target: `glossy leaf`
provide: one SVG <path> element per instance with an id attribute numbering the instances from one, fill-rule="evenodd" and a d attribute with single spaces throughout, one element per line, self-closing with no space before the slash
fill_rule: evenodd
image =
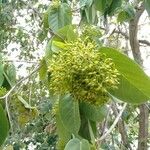
<path id="1" fill-rule="evenodd" d="M 59 104 L 60 116 L 65 128 L 70 132 L 74 134 L 77 134 L 80 128 L 80 117 L 79 110 L 78 101 L 74 100 L 69 94 L 65 96 L 61 98 L 60 97 Z"/>
<path id="2" fill-rule="evenodd" d="M 53 46 L 57 47 L 59 49 L 57 50 L 63 49 L 67 49 L 67 45 L 63 42 L 57 41 L 51 41 L 53 42 Z"/>
<path id="3" fill-rule="evenodd" d="M 89 122 L 92 130 L 93 135 L 96 137 L 97 133 L 97 129 L 96 122 L 94 121 L 92 121 L 86 118 L 86 117 L 82 112 L 82 108 L 80 108 L 81 120 L 81 124 L 80 129 L 78 134 L 83 138 L 89 140 L 87 141 L 92 141 L 91 136 L 91 132 L 89 128 L 89 124 L 88 126 Z"/>
<path id="4" fill-rule="evenodd" d="M 87 119 L 97 122 L 104 121 L 102 120 L 106 117 L 107 113 L 107 108 L 104 104 L 104 106 L 96 106 L 86 103 L 82 103 L 80 107 L 81 107 L 82 111 L 82 112 Z"/>
<path id="5" fill-rule="evenodd" d="M 45 55 L 45 59 L 48 60 L 51 58 L 52 54 L 59 51 L 60 49 L 60 44 L 63 45 L 64 41 L 67 41 L 68 42 L 76 40 L 78 36 L 75 30 L 76 30 L 76 26 L 70 25 L 68 25 L 58 30 L 56 33 L 48 43 L 46 49 Z"/>
<path id="6" fill-rule="evenodd" d="M 58 108 L 56 112 L 56 119 L 57 133 L 59 136 L 58 143 L 57 144 L 57 148 L 60 149 L 64 149 L 65 146 L 70 139 L 71 137 L 71 133 L 67 131 L 67 130 L 64 125 L 63 120 L 62 120 L 59 108 Z"/>
<path id="7" fill-rule="evenodd" d="M 76 27 L 75 25 L 67 25 L 57 31 L 55 36 L 58 36 L 56 37 L 61 38 L 61 40 L 67 41 L 68 42 L 76 40 L 78 35 L 77 36 Z"/>
<path id="8" fill-rule="evenodd" d="M 80 140 L 76 138 L 72 139 L 67 143 L 67 144 L 64 150 L 90 150 L 90 145 L 88 141 L 84 139 Z"/>
<path id="9" fill-rule="evenodd" d="M 49 26 L 54 32 L 59 31 L 57 30 L 67 25 L 71 24 L 72 20 L 72 16 L 71 9 L 68 4 L 64 3 L 61 4 L 57 6 L 51 6 L 48 11 L 48 22 Z"/>
<path id="10" fill-rule="evenodd" d="M 5 113 L 0 103 L 0 147 L 2 145 L 6 138 L 8 134 L 9 130 L 9 125 L 6 114 Z"/>
<path id="11" fill-rule="evenodd" d="M 110 93 L 111 94 L 121 100 L 127 102 L 135 104 L 139 104 L 148 101 L 150 98 L 150 79 L 144 72 L 140 67 L 139 65 L 129 58 L 115 49 L 103 47 L 103 48 L 100 49 L 100 52 L 105 53 L 107 57 L 112 58 L 116 66 L 116 67 L 120 73 L 120 83 L 117 90 L 111 90 Z"/>

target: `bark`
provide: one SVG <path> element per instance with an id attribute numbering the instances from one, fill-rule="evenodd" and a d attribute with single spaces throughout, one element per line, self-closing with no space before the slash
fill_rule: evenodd
<path id="1" fill-rule="evenodd" d="M 144 4 L 143 4 L 138 8 L 137 9 L 134 19 L 131 20 L 129 24 L 129 39 L 132 52 L 134 58 L 136 62 L 142 66 L 143 64 L 142 57 L 141 59 L 141 54 L 140 50 L 139 43 L 137 36 L 138 32 L 138 23 L 141 16 L 144 11 Z"/>
<path id="2" fill-rule="evenodd" d="M 138 150 L 148 150 L 148 144 L 147 146 L 148 138 L 148 121 L 149 113 L 148 109 L 146 105 L 142 104 L 139 108 L 140 108 L 139 123 L 139 129 L 138 144 Z"/>
<path id="3" fill-rule="evenodd" d="M 131 49 L 135 60 L 139 65 L 143 66 L 143 62 L 141 56 L 140 48 L 139 45 L 139 41 L 137 37 L 138 29 L 138 25 L 139 19 L 144 11 L 144 4 L 142 3 L 140 7 L 137 8 L 136 13 L 134 19 L 131 20 L 129 24 L 129 37 Z M 148 119 L 149 115 L 148 113 L 148 109 L 145 104 L 143 104 L 139 106 L 140 111 L 139 118 L 139 127 L 138 144 L 138 150 L 147 150 L 148 148 L 147 144 L 148 138 Z"/>

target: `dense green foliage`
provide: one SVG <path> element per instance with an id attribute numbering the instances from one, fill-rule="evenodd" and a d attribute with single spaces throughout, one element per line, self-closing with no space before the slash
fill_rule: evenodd
<path id="1" fill-rule="evenodd" d="M 144 72 L 141 67 L 127 56 L 122 53 L 116 40 L 115 29 L 109 36 L 109 23 L 121 26 L 134 18 L 137 10 L 136 7 L 143 2 L 148 13 L 150 12 L 150 4 L 148 0 L 137 1 L 137 3 L 126 0 L 77 0 L 73 1 L 69 0 L 54 0 L 46 4 L 38 0 L 26 1 L 13 0 L 9 1 L 5 0 L 0 1 L 0 147 L 8 149 L 11 145 L 14 150 L 23 149 L 27 149 L 31 146 L 39 150 L 51 150 L 55 149 L 62 150 L 94 150 L 102 148 L 105 149 L 117 149 L 127 148 L 127 145 L 120 143 L 122 137 L 119 139 L 118 129 L 112 132 L 112 138 L 105 139 L 105 143 L 99 140 L 105 133 L 106 128 L 109 129 L 118 112 L 117 106 L 116 111 L 110 110 L 114 102 L 120 108 L 124 102 L 131 104 L 140 104 L 146 102 L 150 99 L 150 79 Z M 133 144 L 131 139 L 136 139 L 137 133 L 138 110 L 137 106 L 128 105 L 122 116 L 123 121 L 130 126 L 128 144 Z M 17 53 L 16 57 L 20 62 L 14 65 L 9 59 Z M 16 72 L 26 67 L 25 71 L 30 75 L 22 79 L 23 73 Z M 42 52 L 46 45 L 45 54 Z M 125 38 L 130 38 L 127 34 Z M 36 68 L 36 64 L 41 64 Z M 39 75 L 35 73 L 39 70 Z M 113 48 L 109 46 L 114 44 Z M 118 34 L 121 34 L 119 29 Z M 10 51 L 9 46 L 12 47 Z"/>

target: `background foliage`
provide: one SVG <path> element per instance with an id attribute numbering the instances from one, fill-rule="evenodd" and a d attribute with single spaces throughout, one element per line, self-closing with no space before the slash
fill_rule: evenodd
<path id="1" fill-rule="evenodd" d="M 18 0 L 1 0 L 0 3 L 0 98 L 0 145 L 5 149 L 12 149 L 16 150 L 21 149 L 40 149 L 38 150 L 56 149 L 56 146 L 66 150 L 73 149 L 90 149 L 94 148 L 109 149 L 142 149 L 139 147 L 143 144 L 142 150 L 147 150 L 150 144 L 148 135 L 148 131 L 144 134 L 145 138 L 144 145 L 140 134 L 141 132 L 140 116 L 145 116 L 146 110 L 149 114 L 149 103 L 140 104 L 149 100 L 150 82 L 149 77 L 145 74 L 141 68 L 143 67 L 142 56 L 140 52 L 136 50 L 150 45 L 148 41 L 136 37 L 138 24 L 138 20 L 145 9 L 150 13 L 150 2 L 147 0 L 137 0 L 133 1 L 125 0 L 62 0 L 44 1 L 34 0 L 30 1 Z M 65 42 L 71 42 L 80 36 L 83 40 L 88 37 L 89 42 L 94 42 L 99 50 L 104 53 L 108 58 L 112 58 L 120 74 L 120 84 L 118 90 L 109 90 L 111 101 L 103 106 L 95 106 L 84 103 L 79 104 L 67 95 L 64 97 L 55 97 L 49 90 L 50 73 L 48 71 L 49 61 L 54 54 L 65 48 Z M 107 138 L 100 140 L 114 122 L 123 106 L 123 102 L 129 103 L 123 113 L 119 119 L 118 124 Z M 145 119 L 142 123 L 143 129 L 148 130 L 145 121 L 149 119 L 149 115 L 146 115 Z M 136 63 L 124 55 L 132 55 Z M 131 46 L 135 43 L 136 49 Z M 141 110 L 141 105 L 144 109 L 143 113 Z M 136 34 L 133 34 L 134 26 Z M 131 105 L 130 103 L 135 104 L 139 105 Z M 9 93 L 14 88 L 10 95 Z"/>

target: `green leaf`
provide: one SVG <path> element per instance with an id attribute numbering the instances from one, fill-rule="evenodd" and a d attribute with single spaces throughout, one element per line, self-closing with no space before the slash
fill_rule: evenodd
<path id="1" fill-rule="evenodd" d="M 114 13 L 117 9 L 118 8 L 121 6 L 122 2 L 122 0 L 116 0 L 118 1 L 114 0 L 94 0 L 95 5 L 97 10 L 101 12 L 102 14 L 107 15 L 107 14 L 111 16 L 111 15 L 115 14 Z"/>
<path id="2" fill-rule="evenodd" d="M 49 8 L 48 11 L 44 14 L 43 19 L 43 25 L 44 29 L 48 29 L 49 28 L 48 17 Z"/>
<path id="3" fill-rule="evenodd" d="M 97 18 L 97 14 L 94 3 L 93 5 L 92 5 L 89 7 L 85 8 L 85 12 L 87 21 L 87 23 L 92 24 L 97 24 L 98 20 Z"/>
<path id="4" fill-rule="evenodd" d="M 83 6 L 90 7 L 92 5 L 93 1 L 94 0 L 80 0 L 79 3 L 80 1 L 79 5 L 80 3 L 80 7 L 85 7 Z"/>
<path id="5" fill-rule="evenodd" d="M 144 72 L 140 67 L 139 65 L 129 58 L 115 49 L 103 47 L 104 48 L 100 48 L 100 52 L 105 53 L 108 58 L 112 58 L 116 66 L 116 67 L 120 73 L 120 83 L 117 90 L 111 90 L 110 93 L 111 94 L 121 100 L 127 102 L 135 104 L 139 104 L 148 101 L 150 98 L 150 79 Z"/>
<path id="6" fill-rule="evenodd" d="M 3 67 L 1 63 L 0 66 L 0 86 L 2 86 L 4 80 L 3 71 Z"/>
<path id="7" fill-rule="evenodd" d="M 48 61 L 52 56 L 53 53 L 52 48 L 52 41 L 53 37 L 52 39 L 48 41 L 45 52 L 45 59 L 47 63 Z"/>
<path id="8" fill-rule="evenodd" d="M 72 139 L 67 143 L 67 144 L 64 150 L 90 150 L 90 145 L 88 141 L 84 139 L 80 140 L 76 138 Z"/>
<path id="9" fill-rule="evenodd" d="M 76 28 L 78 28 L 74 25 L 67 25 L 57 31 L 55 37 L 56 35 L 59 39 L 60 36 L 61 40 L 67 41 L 68 42 L 73 41 L 77 39 L 78 35 L 76 31 Z"/>
<path id="10" fill-rule="evenodd" d="M 9 123 L 7 119 L 7 117 L 0 103 L 0 146 L 3 144 L 8 134 L 9 130 Z"/>
<path id="11" fill-rule="evenodd" d="M 52 54 L 58 52 L 62 46 L 65 40 L 66 41 L 68 42 L 76 40 L 78 36 L 76 31 L 74 30 L 76 30 L 76 26 L 70 25 L 68 25 L 58 30 L 56 33 L 48 43 L 46 49 L 45 55 L 45 59 L 48 60 L 51 58 Z"/>
<path id="12" fill-rule="evenodd" d="M 40 80 L 45 80 L 47 75 L 47 70 L 48 70 L 46 62 L 44 58 L 43 58 L 40 63 L 41 67 L 39 71 L 39 74 Z"/>
<path id="13" fill-rule="evenodd" d="M 108 15 L 113 15 L 117 8 L 121 6 L 122 2 L 122 0 L 113 0 L 108 10 Z"/>
<path id="14" fill-rule="evenodd" d="M 133 7 L 129 5 L 128 5 L 124 7 L 118 15 L 117 20 L 118 22 L 123 23 L 123 22 L 131 20 L 133 17 L 134 19 L 135 13 Z"/>
<path id="15" fill-rule="evenodd" d="M 91 141 L 91 139 L 88 125 L 88 119 L 82 114 L 82 110 L 81 113 L 81 124 L 80 129 L 78 134 L 83 138 L 89 140 L 87 141 Z M 81 108 L 80 109 L 81 111 Z"/>
<path id="16" fill-rule="evenodd" d="M 130 17 L 126 11 L 122 11 L 118 14 L 117 21 L 121 23 L 122 23 L 126 21 L 130 20 Z"/>
<path id="17" fill-rule="evenodd" d="M 6 64 L 4 68 L 4 75 L 6 79 L 12 88 L 13 84 L 14 86 L 16 82 L 16 69 L 14 65 L 12 64 Z"/>
<path id="18" fill-rule="evenodd" d="M 80 119 L 79 108 L 78 101 L 73 99 L 69 94 L 65 96 L 61 98 L 60 97 L 59 104 L 60 116 L 65 128 L 70 132 L 76 135 L 78 132 L 80 128 Z"/>
<path id="19" fill-rule="evenodd" d="M 53 42 L 54 41 L 58 41 L 63 42 L 63 40 L 57 36 L 53 36 L 51 39 L 51 41 L 50 39 L 46 47 L 45 56 L 46 63 L 48 63 L 49 59 L 52 57 L 53 53 L 55 53 L 59 51 L 59 48 L 54 45 Z"/>
<path id="20" fill-rule="evenodd" d="M 93 140 L 91 138 L 91 133 L 89 132 L 91 132 L 89 128 L 88 123 L 90 123 L 92 131 L 95 137 L 97 136 L 97 129 L 96 122 L 92 121 L 87 119 L 82 112 L 82 109 L 81 111 L 82 108 L 80 108 L 81 120 L 81 124 L 80 129 L 78 135 L 79 133 L 79 136 L 83 138 L 88 140 L 89 141 Z"/>
<path id="21" fill-rule="evenodd" d="M 107 113 L 107 107 L 105 105 L 101 106 L 95 106 L 84 102 L 83 104 L 83 101 L 80 105 L 81 110 L 85 117 L 90 120 L 97 122 L 99 122 L 104 121 L 102 120 L 106 117 Z"/>
<path id="22" fill-rule="evenodd" d="M 144 2 L 146 10 L 150 17 L 150 0 L 145 0 L 145 4 Z"/>
<path id="23" fill-rule="evenodd" d="M 38 36 L 37 38 L 39 38 L 37 39 L 41 41 L 39 42 L 43 42 L 47 36 L 48 30 L 44 29 L 41 31 L 39 31 Z"/>
<path id="24" fill-rule="evenodd" d="M 72 20 L 72 14 L 71 9 L 68 4 L 64 3 L 62 3 L 56 6 L 54 6 L 52 5 L 48 10 L 48 22 L 49 26 L 54 32 L 59 31 L 57 30 L 67 25 L 71 24 Z"/>
<path id="25" fill-rule="evenodd" d="M 94 146 L 95 144 L 95 138 L 93 130 L 91 126 L 90 120 L 89 122 L 88 120 L 89 134 L 90 132 L 91 142 Z"/>
<path id="26" fill-rule="evenodd" d="M 95 5 L 96 9 L 97 10 L 101 12 L 101 13 L 105 13 L 105 12 L 111 4 L 112 2 L 112 0 L 94 0 Z"/>
<path id="27" fill-rule="evenodd" d="M 61 116 L 59 108 L 56 110 L 56 119 L 57 133 L 59 135 L 59 139 L 57 145 L 57 149 L 64 149 L 65 146 L 70 139 L 71 137 L 71 133 L 67 131 L 65 127 L 61 118 Z"/>
<path id="28" fill-rule="evenodd" d="M 67 45 L 63 42 L 56 41 L 52 41 L 54 47 L 57 47 L 58 50 L 63 49 L 67 49 Z"/>
<path id="29" fill-rule="evenodd" d="M 7 80 L 5 75 L 4 78 L 4 80 L 2 86 L 3 87 L 7 89 L 8 90 L 10 90 L 11 86 L 9 81 L 8 83 L 8 78 Z M 5 73 L 4 72 L 4 74 L 5 74 Z"/>
<path id="30" fill-rule="evenodd" d="M 65 41 L 66 42 L 70 42 L 71 40 L 71 42 L 75 40 L 76 38 L 77 40 L 77 33 L 75 33 L 75 27 L 71 25 L 68 25 L 58 30 L 55 35 L 51 40 L 51 51 L 53 52 L 57 52 L 61 49 L 65 49 L 66 47 Z"/>

